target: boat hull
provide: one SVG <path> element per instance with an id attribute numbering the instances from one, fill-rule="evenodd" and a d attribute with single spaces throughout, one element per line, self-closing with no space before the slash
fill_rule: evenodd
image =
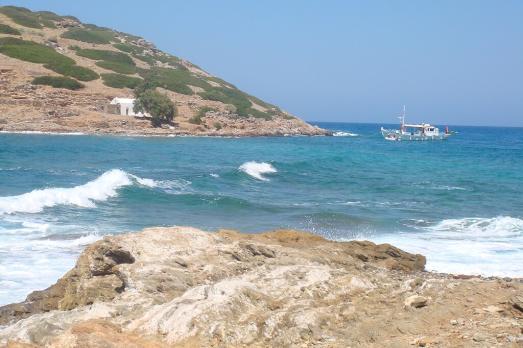
<path id="1" fill-rule="evenodd" d="M 392 130 L 382 129 L 381 132 L 383 136 L 386 140 L 393 141 L 424 141 L 445 140 L 452 134 L 445 133 L 436 135 L 408 134 L 403 133 L 403 134 L 396 130 Z"/>

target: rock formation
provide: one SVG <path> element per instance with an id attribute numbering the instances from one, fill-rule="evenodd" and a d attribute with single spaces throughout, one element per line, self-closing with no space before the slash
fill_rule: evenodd
<path id="1" fill-rule="evenodd" d="M 520 280 L 453 276 L 424 272 L 425 257 L 407 253 L 389 245 L 378 245 L 368 242 L 333 242 L 308 233 L 284 230 L 258 234 L 243 234 L 233 231 L 205 232 L 192 228 L 152 228 L 136 233 L 107 237 L 87 247 L 79 258 L 75 267 L 48 289 L 31 293 L 24 302 L 0 307 L 0 343 L 12 346 L 83 347 L 160 347 L 177 346 L 181 347 L 302 346 L 336 347 L 473 346 L 515 346 L 521 345 L 523 316 L 521 305 L 522 284 Z"/>

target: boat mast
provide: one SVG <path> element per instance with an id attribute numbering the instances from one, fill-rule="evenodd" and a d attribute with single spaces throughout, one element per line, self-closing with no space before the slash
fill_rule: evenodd
<path id="1" fill-rule="evenodd" d="M 404 104 L 403 106 L 403 110 L 401 116 L 399 117 L 400 121 L 400 128 L 403 132 L 404 129 L 405 121 L 406 108 Z"/>

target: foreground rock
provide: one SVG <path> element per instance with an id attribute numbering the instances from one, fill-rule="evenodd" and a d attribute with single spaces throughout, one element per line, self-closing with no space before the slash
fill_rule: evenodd
<path id="1" fill-rule="evenodd" d="M 75 267 L 49 289 L 30 294 L 25 302 L 0 308 L 0 344 L 17 346 L 81 347 L 250 346 L 310 346 L 337 347 L 360 346 L 386 347 L 421 346 L 516 346 L 520 345 L 523 315 L 518 306 L 523 284 L 515 280 L 469 278 L 465 279 L 423 272 L 425 257 L 404 252 L 390 245 L 378 245 L 368 242 L 331 242 L 310 234 L 293 231 L 278 231 L 254 235 L 225 231 L 210 233 L 190 228 L 151 228 L 142 232 L 106 238 L 89 246 L 80 257 Z"/>

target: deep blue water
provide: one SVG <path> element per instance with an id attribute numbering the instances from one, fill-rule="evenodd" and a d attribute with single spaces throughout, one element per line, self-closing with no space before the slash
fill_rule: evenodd
<path id="1" fill-rule="evenodd" d="M 332 239 L 342 240 L 358 238 L 392 243 L 409 251 L 420 252 L 428 257 L 427 269 L 451 272 L 523 276 L 523 128 L 451 127 L 459 133 L 447 141 L 433 142 L 387 142 L 379 135 L 379 125 L 361 124 L 321 123 L 322 127 L 349 133 L 338 137 L 214 138 L 178 137 L 174 138 L 0 134 L 0 304 L 22 299 L 32 290 L 48 286 L 73 265 L 76 257 L 84 245 L 104 235 L 138 230 L 148 226 L 190 225 L 210 230 L 230 228 L 253 232 L 285 227 L 308 230 Z"/>

